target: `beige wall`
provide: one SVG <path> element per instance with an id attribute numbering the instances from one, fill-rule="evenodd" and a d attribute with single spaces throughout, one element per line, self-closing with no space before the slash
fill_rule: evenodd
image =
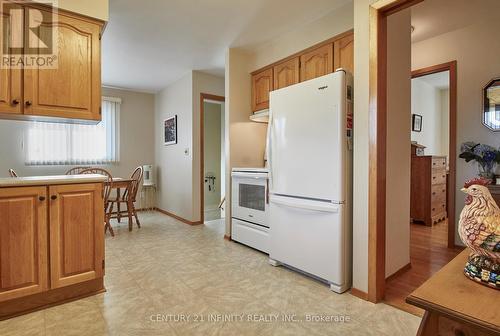
<path id="1" fill-rule="evenodd" d="M 209 75 L 196 71 L 191 71 L 183 77 L 156 94 L 155 117 L 156 121 L 155 130 L 155 154 L 158 176 L 157 204 L 159 208 L 170 212 L 190 221 L 196 221 L 200 220 L 200 138 L 200 92 L 224 96 L 224 78 Z M 178 144 L 165 146 L 163 142 L 163 121 L 167 118 L 176 115 L 178 119 Z"/>
<path id="2" fill-rule="evenodd" d="M 500 147 L 500 138 L 499 133 L 494 133 L 482 125 L 481 118 L 481 104 L 482 87 L 491 79 L 496 76 L 500 76 L 500 63 L 498 55 L 500 54 L 500 40 L 497 33 L 498 29 L 495 19 L 485 18 L 482 22 L 419 42 L 412 45 L 412 69 L 418 69 L 450 61 L 457 60 L 458 93 L 457 130 L 457 151 L 458 155 L 461 143 L 468 141 L 474 141 L 489 144 L 496 147 Z M 462 159 L 457 159 L 456 210 L 456 217 L 457 221 L 464 204 L 463 195 L 459 190 L 465 181 L 477 174 L 477 166 L 471 163 L 465 163 Z M 500 9 L 500 2 L 496 9 L 488 11 L 493 17 Z M 458 235 L 454 241 L 461 243 Z"/>
<path id="3" fill-rule="evenodd" d="M 353 206 L 353 287 L 364 292 L 368 292 L 368 199 L 369 153 L 368 149 L 369 139 L 369 28 L 369 5 L 376 0 L 355 0 L 354 5 L 354 58 L 355 62 L 354 81 L 354 152 L 353 181 L 354 185 Z"/>
<path id="4" fill-rule="evenodd" d="M 193 218 L 192 194 L 193 182 L 192 177 L 193 171 L 192 156 L 192 73 L 190 72 L 155 95 L 155 160 L 157 168 L 157 205 L 160 209 L 168 211 L 189 220 Z M 164 120 L 177 114 L 177 145 L 164 146 L 164 131 L 163 124 Z"/>
<path id="5" fill-rule="evenodd" d="M 102 95 L 122 98 L 120 113 L 120 163 L 112 165 L 102 166 L 111 172 L 113 176 L 127 177 L 132 173 L 133 169 L 139 165 L 154 163 L 154 139 L 151 129 L 153 125 L 154 111 L 154 95 L 129 91 L 103 88 Z M 47 175 L 63 174 L 72 166 L 25 166 L 24 161 L 23 137 L 31 122 L 27 121 L 20 121 L 0 120 L 0 152 L 4 158 L 0 162 L 0 176 L 4 177 L 8 175 L 7 169 L 12 168 L 22 176 Z"/>
<path id="6" fill-rule="evenodd" d="M 391 275 L 406 265 L 410 262 L 410 250 L 409 246 L 410 236 L 410 161 L 411 155 L 410 136 L 411 130 L 410 126 L 411 114 L 411 44 L 410 31 L 411 21 L 410 10 L 404 10 L 388 17 L 387 56 L 388 63 L 387 76 L 387 158 L 386 172 L 387 176 L 386 189 L 387 193 L 386 204 L 386 277 Z"/>
<path id="7" fill-rule="evenodd" d="M 328 13 L 320 19 L 305 25 L 301 26 L 297 29 L 281 35 L 259 46 L 251 51 L 253 55 L 249 68 L 252 71 L 279 60 L 330 38 L 353 28 L 353 2 L 350 2 Z"/>
<path id="8" fill-rule="evenodd" d="M 225 115 L 226 129 L 226 152 L 226 234 L 230 235 L 231 209 L 231 169 L 234 167 L 262 167 L 264 164 L 264 152 L 266 136 L 267 124 L 256 123 L 249 120 L 251 113 L 251 95 L 249 63 L 251 62 L 251 56 L 248 52 L 234 48 L 230 48 L 226 54 L 225 85 L 226 107 Z"/>
<path id="9" fill-rule="evenodd" d="M 56 0 L 57 4 L 59 8 L 71 11 L 77 13 L 92 17 L 105 21 L 109 21 L 109 0 Z M 35 1 L 44 3 L 47 0 L 33 0 Z"/>

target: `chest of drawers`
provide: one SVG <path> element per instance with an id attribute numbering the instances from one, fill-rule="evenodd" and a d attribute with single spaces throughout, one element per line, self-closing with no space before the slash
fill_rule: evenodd
<path id="1" fill-rule="evenodd" d="M 411 193 L 410 197 L 411 203 L 410 215 L 414 222 L 419 222 L 424 224 L 430 226 L 447 218 L 446 203 L 447 188 L 446 183 L 447 176 L 446 169 L 446 157 L 436 156 L 412 156 L 411 163 Z"/>

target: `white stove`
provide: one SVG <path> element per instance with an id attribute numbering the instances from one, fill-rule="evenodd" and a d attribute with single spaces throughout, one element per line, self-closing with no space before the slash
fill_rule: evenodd
<path id="1" fill-rule="evenodd" d="M 269 234 L 268 211 L 269 204 L 268 185 L 268 172 L 267 168 L 233 168 L 232 173 L 232 232 L 231 236 L 232 240 L 239 242 L 251 247 L 267 253 L 269 252 Z"/>

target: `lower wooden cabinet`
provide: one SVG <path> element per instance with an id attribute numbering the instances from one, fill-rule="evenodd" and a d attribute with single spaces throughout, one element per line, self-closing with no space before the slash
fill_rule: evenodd
<path id="1" fill-rule="evenodd" d="M 3 302 L 45 292 L 64 287 L 102 278 L 104 274 L 104 209 L 101 183 L 50 186 L 0 188 L 0 302 Z"/>
<path id="2" fill-rule="evenodd" d="M 70 185 L 53 186 L 49 187 L 50 203 L 50 254 L 51 288 L 58 288 L 98 278 L 103 276 L 104 248 L 104 210 L 102 194 L 102 186 L 98 184 L 82 184 L 77 187 Z"/>
<path id="3" fill-rule="evenodd" d="M 20 188 L 6 188 L 0 189 L 0 302 L 46 291 L 48 287 L 48 278 L 47 255 L 48 251 L 47 228 L 47 210 L 46 187 L 22 187 Z"/>

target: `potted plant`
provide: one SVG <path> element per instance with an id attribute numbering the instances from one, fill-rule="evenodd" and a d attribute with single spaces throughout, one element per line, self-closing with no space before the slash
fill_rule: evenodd
<path id="1" fill-rule="evenodd" d="M 460 149 L 461 154 L 458 156 L 466 162 L 474 161 L 478 162 L 479 176 L 492 180 L 493 180 L 495 176 L 495 165 L 500 162 L 500 151 L 491 146 L 473 142 L 474 141 L 469 141 L 463 143 Z"/>
<path id="2" fill-rule="evenodd" d="M 478 162 L 479 176 L 485 178 L 492 180 L 494 179 L 495 165 L 500 162 L 500 151 L 491 146 L 483 144 L 472 142 L 464 142 L 461 147 L 461 154 L 458 156 L 467 162 L 474 161 Z"/>

